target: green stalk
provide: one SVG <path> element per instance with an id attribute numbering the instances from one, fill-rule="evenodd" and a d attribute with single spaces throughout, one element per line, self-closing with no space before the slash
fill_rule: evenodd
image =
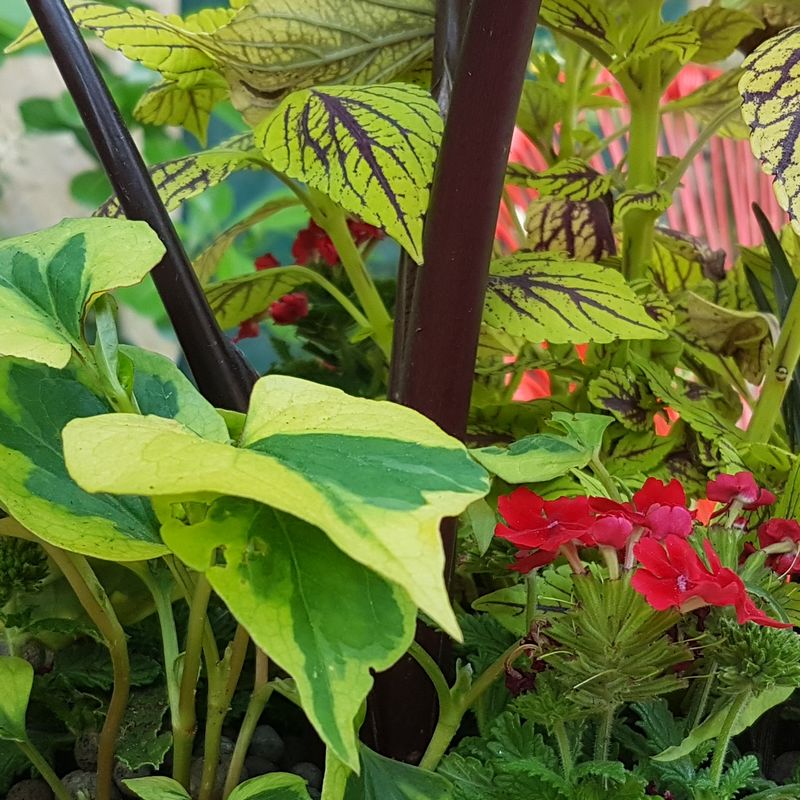
<path id="1" fill-rule="evenodd" d="M 130 688 L 130 669 L 126 637 L 111 603 L 89 564 L 84 557 L 41 542 L 42 546 L 66 578 L 89 617 L 103 636 L 111 657 L 114 683 L 112 694 L 98 741 L 97 774 L 97 800 L 111 800 L 115 750 L 123 718 L 127 707 Z"/>
<path id="2" fill-rule="evenodd" d="M 564 775 L 569 780 L 573 767 L 572 750 L 566 730 L 566 727 L 563 720 L 557 720 L 552 723 L 552 732 L 558 746 Z"/>
<path id="3" fill-rule="evenodd" d="M 16 742 L 17 745 L 24 754 L 33 765 L 50 787 L 57 800 L 71 800 L 72 796 L 67 791 L 63 784 L 52 768 L 49 763 L 39 751 L 29 740 L 25 742 Z"/>
<path id="4" fill-rule="evenodd" d="M 227 800 L 234 788 L 238 785 L 245 759 L 256 727 L 267 703 L 274 690 L 273 686 L 268 683 L 268 664 L 266 655 L 258 648 L 256 654 L 256 673 L 253 690 L 250 696 L 244 719 L 241 725 L 229 767 L 223 791 L 223 800 Z"/>
<path id="5" fill-rule="evenodd" d="M 750 698 L 750 691 L 744 691 L 733 702 L 726 717 L 715 748 L 710 769 L 710 777 L 712 784 L 715 788 L 719 787 L 721 780 L 725 759 L 733 734 L 733 729 L 742 710 Z"/>
<path id="6" fill-rule="evenodd" d="M 535 568 L 525 576 L 526 598 L 526 607 L 525 611 L 526 617 L 526 631 L 530 632 L 532 626 L 537 614 L 538 600 L 538 576 Z"/>
<path id="7" fill-rule="evenodd" d="M 173 778 L 188 790 L 191 765 L 192 748 L 197 724 L 196 718 L 195 695 L 199 675 L 207 609 L 211 594 L 211 587 L 204 575 L 197 579 L 191 599 L 190 610 L 179 695 L 179 715 L 180 725 L 173 743 Z"/>
<path id="8" fill-rule="evenodd" d="M 574 156 L 574 132 L 577 120 L 578 95 L 584 72 L 589 62 L 589 54 L 581 48 L 568 40 L 559 38 L 560 50 L 565 54 L 566 97 L 565 109 L 562 117 L 559 141 L 559 161 Z"/>
<path id="9" fill-rule="evenodd" d="M 605 713 L 601 717 L 599 722 L 595 744 L 594 758 L 598 761 L 604 761 L 608 759 L 611 738 L 616 711 L 616 706 L 609 706 Z"/>
<path id="10" fill-rule="evenodd" d="M 794 292 L 793 296 L 768 368 L 758 401 L 746 433 L 748 440 L 752 442 L 768 442 L 779 419 L 783 402 L 800 356 L 800 289 Z"/>
<path id="11" fill-rule="evenodd" d="M 629 92 L 629 102 L 631 114 L 627 160 L 628 170 L 626 189 L 631 192 L 640 188 L 655 188 L 657 181 L 657 154 L 660 126 L 659 108 L 661 91 L 660 60 L 656 58 L 648 61 L 642 69 L 642 85 L 640 90 Z M 623 218 L 623 272 L 628 279 L 643 278 L 647 264 L 651 262 L 655 225 L 660 212 L 641 210 L 632 210 Z"/>
<path id="12" fill-rule="evenodd" d="M 605 467 L 598 455 L 594 455 L 590 461 L 590 465 L 595 475 L 602 485 L 606 492 L 609 498 L 621 503 L 623 499 L 618 488 L 611 475 Z"/>
<path id="13" fill-rule="evenodd" d="M 309 194 L 316 210 L 314 215 L 319 225 L 325 229 L 335 246 L 349 280 L 370 324 L 372 337 L 388 361 L 391 357 L 392 333 L 393 322 L 364 263 L 361 253 L 354 242 L 347 225 L 346 213 L 326 196 L 314 190 L 310 190 Z"/>

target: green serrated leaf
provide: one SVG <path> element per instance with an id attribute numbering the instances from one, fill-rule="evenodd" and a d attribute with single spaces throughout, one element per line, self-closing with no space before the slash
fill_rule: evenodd
<path id="1" fill-rule="evenodd" d="M 163 718 L 169 706 L 169 702 L 164 688 L 160 686 L 132 692 L 122 723 L 115 753 L 115 758 L 132 771 L 148 765 L 158 770 L 172 745 L 172 733 L 162 730 Z"/>
<path id="2" fill-rule="evenodd" d="M 426 90 L 406 84 L 327 87 L 296 92 L 286 98 L 273 115 L 255 130 L 256 143 L 273 168 L 314 188 L 359 218 L 382 228 L 402 245 L 417 263 L 422 263 L 422 222 L 427 208 L 433 171 L 443 127 L 438 107 Z"/>
<path id="3" fill-rule="evenodd" d="M 518 164 L 509 164 L 506 175 L 508 182 L 515 185 L 538 190 L 542 196 L 581 201 L 595 200 L 608 194 L 612 185 L 612 177 L 608 174 L 602 175 L 587 162 L 578 158 L 571 158 L 560 161 L 542 173 L 525 172 L 528 168 Z"/>
<path id="4" fill-rule="evenodd" d="M 734 68 L 711 80 L 704 83 L 692 92 L 665 105 L 664 110 L 670 112 L 685 110 L 699 122 L 705 125 L 717 118 L 726 107 L 731 107 L 734 102 L 741 100 L 738 91 L 738 84 L 742 74 L 741 68 Z M 736 139 L 746 139 L 750 133 L 741 113 L 730 115 L 716 131 L 716 135 Z"/>
<path id="5" fill-rule="evenodd" d="M 649 187 L 635 187 L 634 189 L 623 192 L 617 197 L 614 207 L 614 214 L 615 220 L 620 221 L 631 211 L 643 211 L 660 214 L 667 210 L 671 203 L 671 195 L 661 189 Z"/>
<path id="6" fill-rule="evenodd" d="M 370 670 L 385 670 L 406 651 L 414 634 L 415 609 L 405 593 L 341 552 L 317 527 L 249 500 L 226 498 L 211 505 L 204 521 L 190 526 L 178 521 L 167 522 L 162 530 L 166 544 L 192 569 L 204 571 L 213 588 L 257 644 L 293 677 L 308 715 L 329 748 L 353 769 L 359 768 L 353 722 L 372 685 Z M 329 603 L 333 592 L 337 603 Z"/>
<path id="7" fill-rule="evenodd" d="M 492 262 L 484 316 L 486 324 L 537 343 L 545 340 L 554 343 L 610 342 L 619 339 L 663 339 L 667 335 L 650 317 L 620 273 L 613 269 L 585 262 L 569 262 L 551 254 L 519 253 L 513 256 Z"/>
<path id="8" fill-rule="evenodd" d="M 682 22 L 689 24 L 698 33 L 700 45 L 692 57 L 694 63 L 708 64 L 723 60 L 729 56 L 740 42 L 755 30 L 764 28 L 764 24 L 750 13 L 714 4 L 710 6 L 694 9 L 682 18 Z"/>
<path id="9" fill-rule="evenodd" d="M 21 658 L 10 656 L 0 656 L 0 686 L 4 687 L 0 695 L 0 739 L 15 742 L 26 742 L 28 738 L 26 730 L 26 713 L 33 682 L 33 669 L 29 662 Z"/>
<path id="10" fill-rule="evenodd" d="M 616 50 L 609 37 L 613 23 L 603 0 L 543 0 L 540 13 L 542 20 L 547 26 L 584 46 L 603 63 L 608 63 Z"/>
<path id="11" fill-rule="evenodd" d="M 587 201 L 541 199 L 530 202 L 524 226 L 527 233 L 526 243 L 529 249 L 536 252 L 563 253 L 569 258 L 596 263 L 618 251 L 608 207 L 604 200 L 598 199 Z"/>
<path id="12" fill-rule="evenodd" d="M 654 242 L 653 256 L 650 266 L 652 277 L 659 289 L 668 295 L 696 288 L 706 279 L 718 281 L 724 279 L 726 254 L 724 250 L 711 250 L 705 242 L 682 232 L 657 227 Z"/>
<path id="13" fill-rule="evenodd" d="M 652 427 L 652 412 L 655 406 L 655 401 L 648 387 L 639 382 L 631 371 L 621 368 L 612 368 L 601 371 L 590 383 L 587 396 L 592 405 L 607 411 L 629 430 L 644 431 Z"/>
<path id="14" fill-rule="evenodd" d="M 160 259 L 165 248 L 150 228 L 143 222 L 82 219 L 66 220 L 51 228 L 0 242 L 0 354 L 25 358 L 55 367 L 66 367 L 74 351 L 86 353 L 83 332 L 84 319 L 93 298 L 109 290 L 138 283 Z"/>
<path id="15" fill-rule="evenodd" d="M 451 634 L 459 635 L 443 582 L 443 556 L 437 525 L 444 516 L 456 516 L 488 491 L 487 474 L 472 461 L 462 445 L 415 412 L 392 403 L 353 398 L 336 389 L 289 377 L 269 376 L 256 383 L 239 448 L 204 440 L 174 421 L 120 414 L 72 422 L 64 430 L 64 447 L 70 471 L 89 491 L 111 491 L 122 494 L 185 495 L 209 492 L 249 498 L 291 513 L 324 530 L 348 555 L 406 589 L 413 600 Z"/>
<path id="16" fill-rule="evenodd" d="M 166 208 L 171 211 L 177 209 L 183 202 L 224 181 L 231 175 L 241 170 L 263 168 L 265 163 L 258 150 L 254 148 L 252 135 L 248 133 L 236 136 L 214 148 L 162 163 L 148 170 Z M 122 217 L 123 213 L 116 196 L 110 198 L 94 212 L 96 217 Z"/>

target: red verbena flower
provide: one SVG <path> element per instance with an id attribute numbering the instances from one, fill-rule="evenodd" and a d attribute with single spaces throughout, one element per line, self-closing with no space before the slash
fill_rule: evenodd
<path id="1" fill-rule="evenodd" d="M 237 335 L 233 337 L 233 342 L 237 343 L 245 339 L 258 337 L 260 333 L 260 326 L 258 321 L 254 319 L 249 319 L 240 324 Z"/>
<path id="2" fill-rule="evenodd" d="M 512 569 L 524 572 L 552 561 L 562 552 L 577 571 L 582 569 L 577 556 L 577 545 L 584 544 L 587 530 L 594 520 L 590 512 L 588 497 L 564 497 L 548 502 L 530 489 L 520 487 L 510 494 L 499 498 L 498 509 L 507 523 L 496 525 L 495 535 L 512 543 L 521 551 Z"/>
<path id="3" fill-rule="evenodd" d="M 771 492 L 758 486 L 751 472 L 741 471 L 734 475 L 726 474 L 721 474 L 707 484 L 707 498 L 711 500 L 728 505 L 734 502 L 739 502 L 744 510 L 753 510 L 763 506 L 772 505 L 776 499 Z"/>
<path id="4" fill-rule="evenodd" d="M 310 263 L 324 263 L 330 266 L 336 266 L 340 261 L 338 253 L 332 241 L 324 229 L 311 219 L 307 228 L 299 232 L 292 247 L 292 256 L 297 265 L 306 265 Z"/>
<path id="5" fill-rule="evenodd" d="M 300 292 L 285 295 L 278 300 L 272 303 L 269 308 L 269 314 L 275 323 L 281 325 L 286 325 L 295 324 L 308 315 L 309 311 L 309 304 L 307 294 Z"/>
<path id="6" fill-rule="evenodd" d="M 271 269 L 280 266 L 279 260 L 271 253 L 267 253 L 258 257 L 254 261 L 254 266 L 257 271 L 261 271 Z"/>
<path id="7" fill-rule="evenodd" d="M 350 218 L 347 222 L 349 230 L 358 246 L 372 240 L 378 241 L 384 238 L 385 234 L 381 229 L 360 220 Z"/>
<path id="8" fill-rule="evenodd" d="M 723 567 L 717 554 L 707 540 L 703 543 L 708 565 L 704 563 L 690 543 L 680 536 L 668 535 L 661 543 L 652 538 L 645 538 L 638 542 L 634 551 L 640 565 L 632 579 L 632 587 L 646 598 L 648 603 L 656 610 L 676 609 L 683 612 L 691 611 L 706 605 L 722 607 L 734 607 L 739 623 L 750 621 L 772 627 L 792 627 L 768 616 L 757 607 L 750 598 L 741 579 L 733 570 Z"/>
<path id="9" fill-rule="evenodd" d="M 765 548 L 783 543 L 791 544 L 793 550 L 800 545 L 800 525 L 797 521 L 779 518 L 775 518 L 767 521 L 760 526 L 758 532 L 759 542 L 762 548 Z"/>

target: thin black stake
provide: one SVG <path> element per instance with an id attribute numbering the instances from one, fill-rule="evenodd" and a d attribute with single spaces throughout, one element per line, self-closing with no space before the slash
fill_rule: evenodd
<path id="1" fill-rule="evenodd" d="M 214 405 L 234 410 L 246 410 L 251 389 L 258 376 L 219 329 L 175 228 L 147 170 L 146 166 L 73 19 L 62 0 L 26 0 L 77 108 L 127 218 L 147 222 L 166 246 L 166 255 L 152 271 L 152 276 L 193 374 L 203 395 Z"/>

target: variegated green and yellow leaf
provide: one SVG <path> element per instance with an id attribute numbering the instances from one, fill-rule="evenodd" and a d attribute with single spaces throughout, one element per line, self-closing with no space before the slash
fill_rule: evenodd
<path id="1" fill-rule="evenodd" d="M 693 28 L 699 36 L 700 46 L 691 58 L 696 63 L 707 64 L 723 60 L 730 56 L 741 41 L 755 30 L 763 28 L 765 24 L 752 14 L 747 12 L 714 4 L 691 10 L 682 20 Z"/>
<path id="2" fill-rule="evenodd" d="M 609 193 L 612 185 L 612 178 L 609 174 L 602 175 L 582 159 L 570 158 L 559 162 L 544 172 L 537 173 L 520 164 L 509 164 L 506 175 L 510 184 L 538 190 L 541 196 L 579 201 L 590 201 L 604 196 Z"/>
<path id="3" fill-rule="evenodd" d="M 249 500 L 222 498 L 211 505 L 203 522 L 191 525 L 173 519 L 161 529 L 166 543 L 183 562 L 206 575 L 213 588 L 259 647 L 293 678 L 305 711 L 328 747 L 352 768 L 358 768 L 358 748 L 354 720 L 372 685 L 371 670 L 385 670 L 403 655 L 413 638 L 417 610 L 404 591 L 345 554 L 318 528 L 290 515 Z"/>
<path id="4" fill-rule="evenodd" d="M 615 48 L 610 36 L 614 23 L 607 10 L 605 0 L 543 0 L 540 13 L 542 21 L 551 29 L 575 41 L 583 46 L 603 63 L 608 64 L 615 53 Z"/>
<path id="5" fill-rule="evenodd" d="M 220 183 L 236 172 L 243 170 L 264 168 L 264 161 L 258 150 L 253 147 L 251 134 L 244 134 L 232 138 L 216 147 L 157 165 L 149 170 L 161 198 L 168 210 L 174 210 L 187 200 Z M 119 217 L 124 216 L 115 195 L 94 212 L 96 217 Z"/>
<path id="6" fill-rule="evenodd" d="M 255 225 L 286 209 L 298 206 L 301 201 L 294 195 L 288 195 L 269 201 L 235 224 L 221 234 L 194 260 L 193 265 L 201 285 L 206 285 L 215 273 L 220 261 L 228 249 L 238 237 Z"/>
<path id="7" fill-rule="evenodd" d="M 313 270 L 302 267 L 280 267 L 250 274 L 213 284 L 206 288 L 206 296 L 219 325 L 224 329 L 232 328 L 249 319 L 265 311 L 271 303 L 303 284 L 314 282 L 319 277 Z"/>
<path id="8" fill-rule="evenodd" d="M 335 389 L 288 377 L 269 376 L 257 382 L 238 448 L 203 440 L 175 421 L 119 414 L 72 422 L 64 432 L 66 457 L 72 475 L 89 491 L 181 497 L 206 492 L 249 498 L 294 515 L 322 529 L 349 556 L 405 589 L 414 602 L 450 633 L 459 635 L 443 579 L 444 557 L 437 527 L 443 517 L 456 515 L 489 490 L 487 476 L 458 443 L 420 415 L 392 403 L 352 398 Z"/>
<path id="9" fill-rule="evenodd" d="M 207 76 L 192 87 L 181 87 L 177 81 L 165 81 L 150 88 L 141 97 L 134 110 L 135 118 L 145 124 L 161 126 L 167 125 L 182 126 L 196 137 L 202 145 L 206 144 L 209 119 L 213 108 L 228 96 L 229 90 L 224 80 L 209 70 Z"/>
<path id="10" fill-rule="evenodd" d="M 525 223 L 527 247 L 536 252 L 559 252 L 574 260 L 595 262 L 616 253 L 616 242 L 608 208 L 604 200 L 581 201 L 546 199 L 532 201 L 529 206 Z"/>
<path id="11" fill-rule="evenodd" d="M 62 451 L 62 428 L 72 420 L 111 412 L 111 407 L 92 393 L 69 372 L 27 362 L 2 358 L 0 367 L 0 502 L 15 519 L 46 542 L 70 551 L 114 561 L 128 561 L 152 558 L 167 552 L 159 537 L 159 525 L 149 501 L 142 497 L 120 497 L 107 494 L 89 494 L 79 487 L 67 472 Z"/>
<path id="12" fill-rule="evenodd" d="M 798 128 L 800 124 L 800 79 L 795 68 L 800 47 L 800 28 L 790 28 L 765 42 L 746 59 L 743 65 L 744 73 L 738 86 L 743 99 L 742 113 L 751 130 L 751 146 L 754 154 L 761 160 L 763 169 L 775 178 L 774 188 L 779 204 L 790 214 L 795 230 L 800 231 L 800 158 L 798 152 Z"/>
<path id="13" fill-rule="evenodd" d="M 705 280 L 720 281 L 725 275 L 725 263 L 726 255 L 724 250 L 712 250 L 707 243 L 697 238 L 678 231 L 657 227 L 655 236 L 652 260 L 650 266 L 651 274 L 657 287 L 667 294 L 694 289 Z"/>
<path id="14" fill-rule="evenodd" d="M 390 3 L 374 0 L 308 0 L 299 5 L 293 0 L 250 0 L 229 25 L 213 36 L 212 43 L 226 78 L 231 86 L 233 103 L 254 126 L 291 91 L 322 85 L 388 83 L 410 68 L 429 58 L 432 51 L 435 9 L 433 0 L 395 0 Z"/>
<path id="15" fill-rule="evenodd" d="M 120 220 L 79 219 L 66 220 L 51 228 L 0 242 L 0 354 L 20 357 L 58 367 L 66 366 L 74 351 L 86 350 L 83 338 L 83 323 L 88 307 L 96 296 L 113 289 L 138 283 L 163 256 L 164 247 L 153 231 L 145 223 Z"/>
<path id="16" fill-rule="evenodd" d="M 553 254 L 519 253 L 492 263 L 484 313 L 484 323 L 533 342 L 547 341 L 554 343 L 610 342 L 619 339 L 665 339 L 666 333 L 648 315 L 643 305 L 618 271 L 592 263 L 566 261 Z"/>
<path id="17" fill-rule="evenodd" d="M 274 169 L 309 185 L 364 221 L 382 228 L 407 250 L 414 260 L 421 263 L 423 217 L 427 208 L 434 166 L 443 128 L 438 108 L 426 90 L 406 84 L 391 84 L 361 87 L 346 86 L 298 91 L 286 98 L 273 116 L 256 129 L 255 139 L 265 158 Z"/>

